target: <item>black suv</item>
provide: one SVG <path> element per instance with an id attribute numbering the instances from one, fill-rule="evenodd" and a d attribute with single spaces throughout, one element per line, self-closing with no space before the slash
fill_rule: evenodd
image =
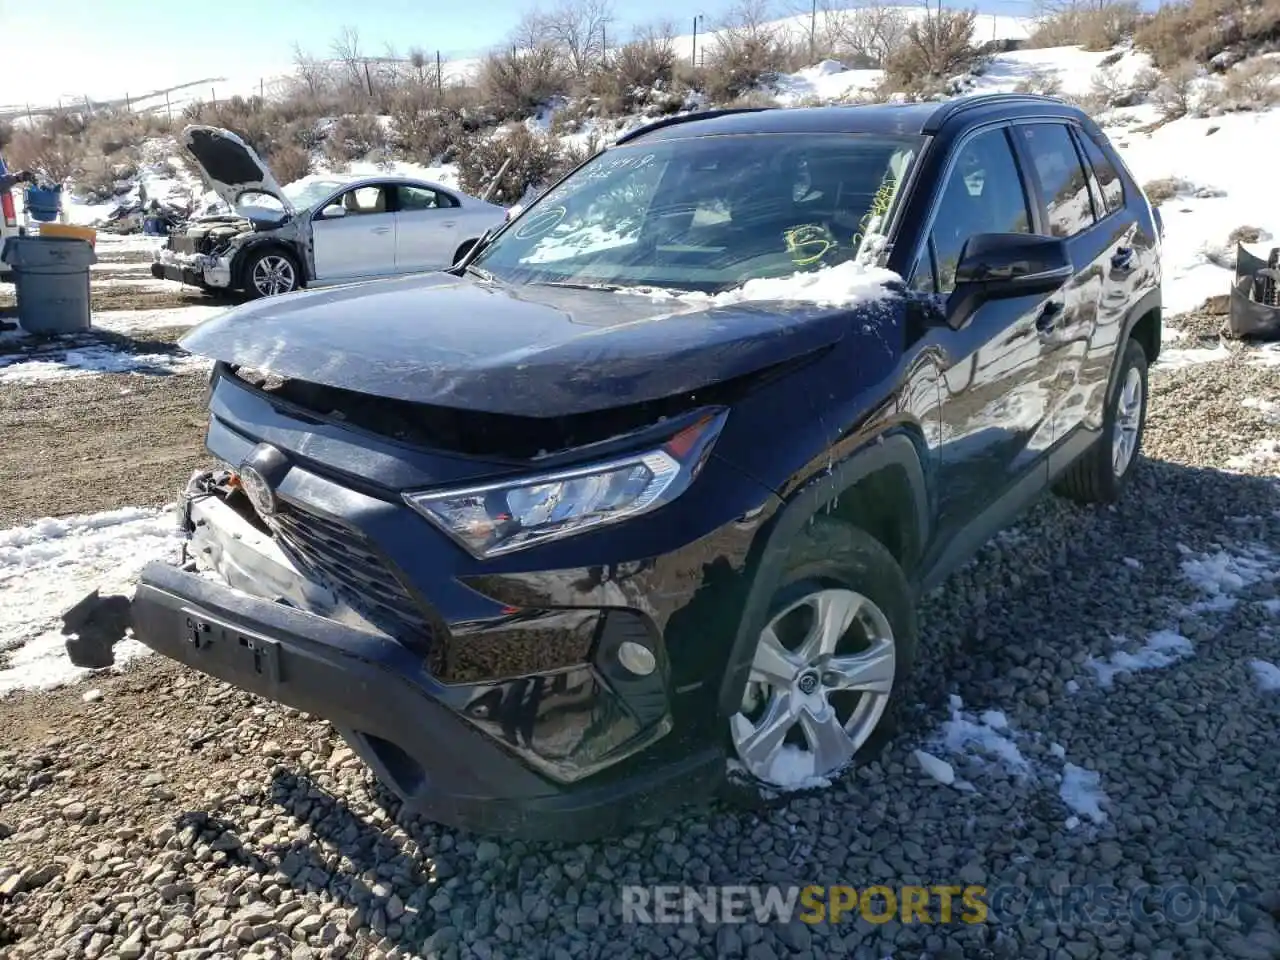
<path id="1" fill-rule="evenodd" d="M 484 832 L 562 838 L 595 836 L 736 783 L 763 793 L 821 785 L 882 737 L 916 655 L 915 602 L 1050 486 L 1080 501 L 1111 502 L 1127 485 L 1142 440 L 1148 367 L 1161 348 L 1160 224 L 1142 192 L 1093 121 L 1054 99 L 998 94 L 935 104 L 722 111 L 670 118 L 626 136 L 571 173 L 449 271 L 271 299 L 237 308 L 196 328 L 182 345 L 214 360 L 207 445 L 222 468 L 193 476 L 181 505 L 187 565 L 146 567 L 130 609 L 135 636 L 154 650 L 255 693 L 329 719 L 382 781 L 430 818 Z M 97 666 L 110 659 L 109 639 L 67 623 L 73 660 Z"/>

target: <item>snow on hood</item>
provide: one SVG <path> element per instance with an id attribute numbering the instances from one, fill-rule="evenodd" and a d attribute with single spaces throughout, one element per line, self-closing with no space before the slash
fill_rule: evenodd
<path id="1" fill-rule="evenodd" d="M 890 285 L 902 284 L 902 278 L 892 271 L 848 261 L 837 265 L 775 278 L 757 278 L 749 280 L 740 286 L 715 295 L 695 292 L 677 292 L 656 288 L 633 288 L 627 291 L 662 300 L 669 299 L 718 307 L 751 302 L 788 302 L 830 307 L 845 307 L 886 296 Z"/>
<path id="2" fill-rule="evenodd" d="M 225 129 L 200 125 L 185 127 L 183 134 L 184 144 L 199 164 L 205 181 L 211 190 L 225 203 L 235 211 L 242 207 L 241 198 L 251 194 L 265 195 L 278 201 L 286 214 L 293 215 L 296 211 L 270 170 L 253 149 L 237 135 Z M 255 209 L 267 209 L 255 203 Z"/>

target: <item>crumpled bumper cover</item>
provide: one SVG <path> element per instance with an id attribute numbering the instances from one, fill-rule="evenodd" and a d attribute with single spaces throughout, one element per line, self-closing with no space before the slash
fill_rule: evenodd
<path id="1" fill-rule="evenodd" d="M 229 287 L 231 283 L 231 258 L 200 254 L 183 255 L 167 249 L 160 249 L 157 253 L 151 268 L 153 277 L 195 285 L 206 285 L 216 287 Z"/>
<path id="2" fill-rule="evenodd" d="M 565 788 L 541 778 L 439 700 L 440 690 L 409 651 L 387 638 L 277 603 L 252 597 L 167 564 L 155 563 L 144 569 L 130 612 L 136 637 L 153 650 L 260 696 L 328 719 L 387 785 L 430 819 L 476 831 L 536 839 L 581 840 L 600 836 L 669 811 L 673 806 L 711 794 L 721 779 L 725 759 L 719 750 L 706 750 L 677 761 L 641 765 L 623 778 L 610 777 Z"/>
<path id="3" fill-rule="evenodd" d="M 414 809 L 436 821 L 481 832 L 532 839 L 583 840 L 608 834 L 710 795 L 723 778 L 726 760 L 720 747 L 704 747 L 684 755 L 645 750 L 578 782 L 557 782 L 519 757 L 501 737 L 505 705 L 476 693 L 484 688 L 443 684 L 429 673 L 422 657 L 370 625 L 328 591 L 305 578 L 275 542 L 210 492 L 209 475 L 196 473 L 178 504 L 179 525 L 188 535 L 186 555 L 201 557 L 181 567 L 158 561 L 144 567 L 133 599 L 92 595 L 63 617 L 69 655 L 82 666 L 103 667 L 111 663 L 110 646 L 131 625 L 136 639 L 154 651 L 252 693 L 328 720 L 381 780 Z M 489 722 L 477 722 L 476 705 L 497 709 Z M 516 681 L 527 697 L 538 678 Z"/>

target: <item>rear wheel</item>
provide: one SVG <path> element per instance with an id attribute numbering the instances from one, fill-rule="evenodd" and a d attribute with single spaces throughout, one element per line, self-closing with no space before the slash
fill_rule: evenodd
<path id="1" fill-rule="evenodd" d="M 754 657 L 739 711 L 729 718 L 729 742 L 735 762 L 731 785 L 736 799 L 756 798 L 824 786 L 859 756 L 879 748 L 891 731 L 901 689 L 915 657 L 916 623 L 908 581 L 887 548 L 863 531 L 827 517 L 816 517 L 794 541 L 770 606 L 769 619 L 757 639 Z"/>
<path id="2" fill-rule="evenodd" d="M 1119 499 L 1128 483 L 1138 460 L 1144 431 L 1147 402 L 1148 370 L 1146 355 L 1140 344 L 1131 338 L 1125 345 L 1123 356 L 1108 398 L 1102 433 L 1100 439 L 1066 469 L 1053 486 L 1056 493 L 1081 503 L 1112 503 Z"/>
<path id="3" fill-rule="evenodd" d="M 251 254 L 244 268 L 245 292 L 252 299 L 283 294 L 295 291 L 300 288 L 300 274 L 295 260 L 286 252 L 277 248 L 270 248 Z"/>

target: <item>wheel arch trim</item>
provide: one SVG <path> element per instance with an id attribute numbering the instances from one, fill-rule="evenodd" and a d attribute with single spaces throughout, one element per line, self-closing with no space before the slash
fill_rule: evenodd
<path id="1" fill-rule="evenodd" d="M 897 468 L 904 470 L 909 485 L 919 534 L 915 548 L 918 555 L 929 541 L 932 527 L 925 476 L 917 443 L 905 428 L 897 428 L 868 438 L 844 459 L 810 480 L 789 498 L 763 533 L 750 583 L 721 681 L 718 697 L 718 714 L 728 717 L 736 712 L 754 654 L 755 638 L 766 622 L 768 605 L 792 539 L 826 505 L 836 500 L 859 482 L 882 470 Z"/>

